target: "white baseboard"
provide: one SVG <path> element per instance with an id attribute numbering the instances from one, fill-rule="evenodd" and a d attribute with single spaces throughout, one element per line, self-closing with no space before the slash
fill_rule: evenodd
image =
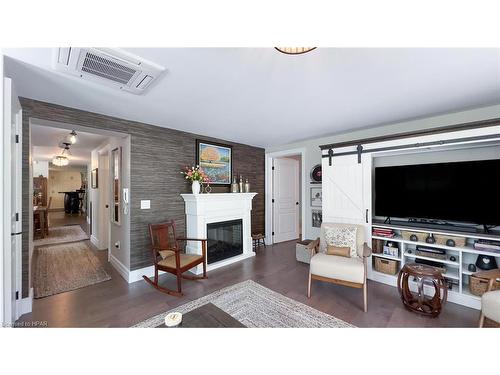
<path id="1" fill-rule="evenodd" d="M 95 235 L 91 235 L 90 240 L 91 243 L 99 250 L 105 250 L 108 248 L 106 247 L 102 247 L 99 240 Z"/>
<path id="2" fill-rule="evenodd" d="M 32 312 L 33 298 L 33 288 L 30 288 L 28 297 L 24 298 L 21 299 L 17 301 L 17 310 L 18 314 L 17 319 L 22 316 L 22 315 L 27 314 Z"/>
<path id="3" fill-rule="evenodd" d="M 138 281 L 143 280 L 143 275 L 144 275 L 148 277 L 153 277 L 154 275 L 154 266 L 148 266 L 150 267 L 145 267 L 140 269 L 134 270 L 129 272 L 129 277 L 128 282 L 131 283 Z M 159 275 L 163 274 L 164 272 L 163 271 L 159 271 Z"/>
<path id="4" fill-rule="evenodd" d="M 112 265 L 121 276 L 129 283 L 130 283 L 129 279 L 129 275 L 130 273 L 129 269 L 114 256 L 110 253 L 110 262 Z"/>

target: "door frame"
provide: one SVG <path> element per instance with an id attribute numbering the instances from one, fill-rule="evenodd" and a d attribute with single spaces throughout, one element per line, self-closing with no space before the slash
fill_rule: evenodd
<path id="1" fill-rule="evenodd" d="M 274 244 L 272 235 L 273 227 L 273 208 L 272 204 L 273 186 L 273 172 L 272 168 L 274 159 L 283 157 L 301 155 L 301 187 L 300 185 L 301 193 L 301 239 L 304 240 L 306 224 L 305 212 L 306 192 L 306 171 L 305 164 L 306 148 L 295 148 L 286 150 L 266 153 L 265 158 L 265 222 L 266 244 Z"/>
<path id="2" fill-rule="evenodd" d="M 110 170 L 111 154 L 110 156 L 111 147 L 109 141 L 106 141 L 106 144 L 97 150 L 98 168 L 98 175 L 103 171 L 102 166 L 104 162 L 107 164 L 104 170 L 99 179 L 100 183 L 104 182 L 104 188 L 99 190 L 99 196 L 98 200 L 99 204 L 99 220 L 100 225 L 106 222 L 106 226 L 105 230 L 107 239 L 107 259 L 110 263 L 111 255 L 111 210 L 112 184 Z M 102 207 L 102 203 L 103 203 L 109 205 L 107 209 Z M 108 160 L 102 161 L 104 156 Z M 100 237 L 98 241 L 102 244 Z M 108 215 L 106 218 L 106 211 Z M 108 201 L 105 203 L 104 200 Z M 101 194 L 101 192 L 105 193 Z M 105 197 L 101 196 L 105 195 Z"/>

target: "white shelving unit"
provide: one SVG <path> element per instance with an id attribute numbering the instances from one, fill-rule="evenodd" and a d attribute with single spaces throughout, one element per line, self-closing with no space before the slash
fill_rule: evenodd
<path id="1" fill-rule="evenodd" d="M 471 294 L 469 290 L 469 276 L 474 273 L 468 270 L 468 265 L 475 262 L 478 255 L 483 254 L 495 256 L 497 261 L 500 265 L 500 253 L 490 252 L 482 250 L 477 250 L 473 248 L 474 241 L 478 239 L 485 239 L 499 241 L 500 237 L 480 234 L 449 232 L 438 230 L 373 223 L 371 228 L 390 229 L 396 233 L 395 237 L 391 238 L 371 235 L 371 239 L 374 239 L 393 242 L 399 247 L 399 257 L 394 257 L 382 254 L 372 254 L 372 258 L 376 257 L 381 258 L 398 261 L 398 271 L 402 268 L 405 263 L 414 262 L 416 258 L 441 263 L 446 270 L 443 274 L 444 278 L 449 280 L 453 283 L 452 290 L 448 289 L 448 301 L 467 306 L 473 308 L 480 309 L 481 305 L 481 301 L 480 297 Z M 462 237 L 466 239 L 466 245 L 462 247 L 456 247 L 405 240 L 402 235 L 402 231 L 410 231 L 436 235 L 437 234 L 453 237 Z M 373 261 L 371 258 L 368 263 L 368 278 L 372 280 L 394 286 L 397 286 L 397 275 L 390 275 L 378 272 L 373 267 Z M 446 259 L 438 259 L 415 254 L 415 250 L 418 245 L 433 248 L 442 249 L 446 251 Z M 456 257 L 455 261 L 450 260 L 450 256 Z"/>

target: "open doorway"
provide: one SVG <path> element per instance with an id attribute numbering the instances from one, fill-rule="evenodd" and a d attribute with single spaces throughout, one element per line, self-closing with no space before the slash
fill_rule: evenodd
<path id="1" fill-rule="evenodd" d="M 128 136 L 106 132 L 98 134 L 95 129 L 89 129 L 67 124 L 30 119 L 32 174 L 32 205 L 33 219 L 30 225 L 33 240 L 30 246 L 31 285 L 34 299 L 33 310 L 36 310 L 37 301 L 58 294 L 98 284 L 110 280 L 109 263 L 112 233 L 119 238 L 122 234 L 120 228 L 113 230 L 110 218 L 111 194 L 110 154 L 113 147 L 119 147 L 124 144 L 128 155 Z"/>
<path id="2" fill-rule="evenodd" d="M 287 151 L 267 154 L 266 159 L 267 168 L 266 169 L 267 200 L 266 205 L 266 225 L 267 241 L 271 243 L 276 243 L 300 239 L 302 239 L 304 231 L 304 206 L 303 202 L 304 196 L 304 152 L 301 150 L 291 150 Z"/>

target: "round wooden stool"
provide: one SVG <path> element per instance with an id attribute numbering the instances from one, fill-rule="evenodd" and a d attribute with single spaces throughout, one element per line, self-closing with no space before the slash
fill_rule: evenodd
<path id="1" fill-rule="evenodd" d="M 427 316 L 435 317 L 439 315 L 447 298 L 447 288 L 445 280 L 440 270 L 434 267 L 421 264 L 412 263 L 405 264 L 399 273 L 398 280 L 398 289 L 404 306 L 409 310 Z M 418 290 L 417 293 L 410 291 L 409 284 L 409 278 L 416 278 L 416 282 Z M 424 294 L 424 286 L 434 287 L 434 294 L 431 298 Z"/>

